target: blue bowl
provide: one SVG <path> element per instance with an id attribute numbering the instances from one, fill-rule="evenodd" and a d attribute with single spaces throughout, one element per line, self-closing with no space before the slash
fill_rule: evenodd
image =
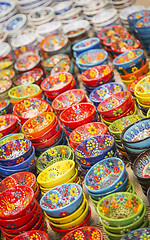
<path id="1" fill-rule="evenodd" d="M 145 16 L 149 16 L 150 15 L 150 11 L 148 10 L 141 10 L 143 11 L 138 11 L 131 13 L 133 14 L 128 15 L 128 19 L 129 25 L 133 26 L 134 28 L 134 25 L 137 21 Z"/>
<path id="2" fill-rule="evenodd" d="M 99 38 L 95 37 L 91 38 L 89 38 L 81 41 L 75 44 L 72 49 L 73 49 L 74 52 L 78 55 L 88 50 L 95 49 L 101 48 L 100 47 L 100 42 Z"/>
<path id="3" fill-rule="evenodd" d="M 150 150 L 148 150 L 140 154 L 134 162 L 133 167 L 133 171 L 135 175 L 136 175 L 138 179 L 144 180 L 145 183 L 145 185 L 147 180 L 150 180 L 150 171 L 149 167 L 150 157 Z M 148 188 L 148 185 L 147 186 Z"/>
<path id="4" fill-rule="evenodd" d="M 32 152 L 32 142 L 30 140 L 24 139 L 15 139 L 17 140 L 13 140 L 6 143 L 1 146 L 0 147 L 0 165 L 5 166 L 9 166 L 16 165 L 20 162 L 22 162 L 29 158 Z"/>
<path id="5" fill-rule="evenodd" d="M 125 178 L 125 165 L 123 161 L 119 158 L 112 157 L 110 158 L 104 159 L 94 165 L 88 172 L 85 177 L 84 182 L 86 188 L 89 193 L 97 194 L 101 194 L 109 192 L 113 190 L 119 186 L 120 181 L 123 182 Z"/>
<path id="6" fill-rule="evenodd" d="M 81 186 L 77 184 L 73 183 L 69 183 L 67 184 L 63 184 L 51 189 L 42 197 L 40 201 L 40 205 L 43 211 L 45 211 L 49 216 L 58 218 L 63 217 L 69 215 L 77 210 L 81 203 L 82 202 L 83 190 Z"/>
<path id="7" fill-rule="evenodd" d="M 91 67 L 84 67 L 82 66 L 76 62 L 76 64 L 80 72 L 81 73 L 82 73 Z M 107 58 L 105 62 L 103 62 L 103 66 L 104 65 L 108 64 L 108 60 Z M 100 65 L 99 63 L 98 65 Z M 96 66 L 96 65 L 95 64 L 95 66 Z"/>
<path id="8" fill-rule="evenodd" d="M 139 228 L 141 229 L 137 229 L 133 231 L 128 233 L 119 240 L 124 240 L 139 239 L 148 239 L 150 235 L 150 228 Z"/>
<path id="9" fill-rule="evenodd" d="M 121 135 L 121 139 L 122 143 L 129 147 L 137 149 L 140 148 L 145 148 L 150 147 L 150 118 L 146 118 L 139 120 L 134 123 L 130 125 L 122 131 Z"/>
<path id="10" fill-rule="evenodd" d="M 144 33 L 148 31 L 149 33 L 150 29 L 150 16 L 143 16 L 145 17 L 141 18 L 135 22 L 134 26 L 138 31 L 138 32 L 142 34 L 143 33 Z"/>

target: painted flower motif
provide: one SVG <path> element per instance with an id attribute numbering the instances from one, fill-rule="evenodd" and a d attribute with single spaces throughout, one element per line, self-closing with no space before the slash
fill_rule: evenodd
<path id="1" fill-rule="evenodd" d="M 54 179 L 55 177 L 55 173 L 50 173 L 49 176 L 49 178 Z"/>
<path id="2" fill-rule="evenodd" d="M 108 147 L 109 146 L 111 146 L 112 142 L 110 138 L 106 137 L 105 142 L 104 144 Z"/>
<path id="3" fill-rule="evenodd" d="M 127 199 L 123 194 L 119 194 L 116 198 L 117 202 L 118 203 L 122 204 L 126 203 Z"/>
<path id="4" fill-rule="evenodd" d="M 84 234 L 80 231 L 76 231 L 74 234 L 74 239 L 77 240 L 82 240 L 84 236 Z"/>
<path id="5" fill-rule="evenodd" d="M 133 51 L 131 51 L 128 53 L 128 57 L 131 59 L 134 59 L 135 57 L 135 55 Z"/>
<path id="6" fill-rule="evenodd" d="M 59 75 L 59 81 L 61 82 L 65 82 L 66 78 L 65 74 L 61 73 Z"/>
<path id="7" fill-rule="evenodd" d="M 2 126 L 6 124 L 6 120 L 4 118 L 0 118 L 0 126 Z"/>
<path id="8" fill-rule="evenodd" d="M 76 98 L 74 94 L 73 93 L 69 93 L 68 96 L 68 100 L 71 102 L 75 102 L 76 100 Z"/>
<path id="9" fill-rule="evenodd" d="M 52 156 L 56 156 L 57 155 L 57 151 L 56 150 L 52 148 L 52 149 L 49 150 L 49 154 Z"/>
<path id="10" fill-rule="evenodd" d="M 51 122 L 52 121 L 52 117 L 51 114 L 47 114 L 46 117 L 47 122 Z"/>
<path id="11" fill-rule="evenodd" d="M 24 162 L 24 158 L 22 157 L 21 157 L 17 159 L 16 162 L 17 163 L 19 164 L 20 163 Z"/>
<path id="12" fill-rule="evenodd" d="M 14 196 L 19 199 L 19 198 L 23 197 L 22 196 L 21 192 L 17 191 L 14 193 Z"/>
<path id="13" fill-rule="evenodd" d="M 137 91 L 141 92 L 142 93 L 146 92 L 145 91 L 143 87 L 141 86 L 137 86 Z"/>
<path id="14" fill-rule="evenodd" d="M 88 126 L 87 132 L 88 130 L 89 134 L 94 135 L 97 133 L 97 130 L 95 126 L 90 126 L 89 128 Z"/>
<path id="15" fill-rule="evenodd" d="M 95 240 L 99 240 L 100 238 L 99 233 L 98 232 L 94 230 L 91 235 L 91 239 Z"/>
<path id="16" fill-rule="evenodd" d="M 117 105 L 118 101 L 115 99 L 113 97 L 110 101 L 110 104 L 113 106 Z"/>
<path id="17" fill-rule="evenodd" d="M 61 217 L 65 217 L 69 215 L 69 213 L 65 211 L 66 212 L 60 212 L 59 216 Z"/>
<path id="18" fill-rule="evenodd" d="M 95 78 L 97 73 L 96 70 L 92 69 L 89 74 L 91 78 L 95 79 L 93 78 Z"/>
<path id="19" fill-rule="evenodd" d="M 116 93 L 120 91 L 120 87 L 117 85 L 113 87 L 115 88 L 114 89 L 115 93 Z"/>
<path id="20" fill-rule="evenodd" d="M 63 155 L 65 155 L 67 151 L 66 150 L 63 146 L 62 148 L 61 146 L 60 151 L 62 154 Z"/>
<path id="21" fill-rule="evenodd" d="M 140 239 L 143 240 L 150 240 L 150 233 L 148 236 L 145 232 L 144 235 L 143 233 L 141 237 L 140 235 Z"/>
<path id="22" fill-rule="evenodd" d="M 39 240 L 39 236 L 35 234 L 34 233 L 31 237 L 30 235 L 30 240 Z"/>
<path id="23" fill-rule="evenodd" d="M 41 116 L 37 116 L 36 119 L 39 123 L 42 123 L 43 121 L 43 117 Z M 47 117 L 47 116 L 46 115 L 46 117 Z"/>
<path id="24" fill-rule="evenodd" d="M 77 190 L 73 187 L 71 187 L 70 191 L 70 195 L 73 197 L 75 197 L 77 194 Z"/>
<path id="25" fill-rule="evenodd" d="M 135 72 L 139 69 L 138 68 L 134 66 L 133 68 L 132 66 L 132 70 L 130 71 Z"/>
<path id="26" fill-rule="evenodd" d="M 29 100 L 25 100 L 23 104 L 25 108 L 26 107 L 29 107 L 30 105 L 30 101 Z"/>
<path id="27" fill-rule="evenodd" d="M 50 199 L 52 203 L 57 203 L 59 199 L 58 194 L 56 194 L 52 193 L 51 195 L 50 193 Z"/>
<path id="28" fill-rule="evenodd" d="M 106 93 L 104 89 L 99 89 L 97 92 L 99 96 L 104 96 Z"/>
<path id="29" fill-rule="evenodd" d="M 88 150 L 91 150 L 95 149 L 95 142 L 92 141 L 94 140 L 88 140 L 86 146 Z"/>
<path id="30" fill-rule="evenodd" d="M 109 152 L 108 152 L 106 156 L 104 157 L 106 158 L 115 156 L 114 155 L 114 151 L 112 150 Z"/>
<path id="31" fill-rule="evenodd" d="M 76 142 L 80 142 L 81 140 L 81 136 L 79 134 L 75 133 L 73 136 L 73 137 Z"/>
<path id="32" fill-rule="evenodd" d="M 121 115 L 123 112 L 121 108 L 117 110 L 115 110 L 113 111 L 113 115 L 116 117 Z"/>
<path id="33" fill-rule="evenodd" d="M 106 198 L 104 201 L 104 205 L 107 207 L 111 205 L 112 205 L 111 200 L 111 199 Z"/>
<path id="34" fill-rule="evenodd" d="M 108 75 L 109 73 L 109 69 L 107 68 L 106 67 L 103 71 L 104 75 Z"/>

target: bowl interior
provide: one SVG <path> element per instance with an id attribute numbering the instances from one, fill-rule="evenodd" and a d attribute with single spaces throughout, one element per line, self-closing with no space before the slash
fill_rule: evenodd
<path id="1" fill-rule="evenodd" d="M 15 82 L 16 85 L 30 84 L 35 82 L 39 80 L 42 76 L 42 74 L 40 70 L 36 70 L 32 71 L 25 73 L 18 78 Z"/>
<path id="2" fill-rule="evenodd" d="M 52 52 L 57 51 L 64 47 L 67 44 L 68 40 L 67 36 L 63 35 L 55 35 L 57 36 L 49 37 L 44 41 L 42 48 L 44 49 L 44 51 L 48 52 Z"/>
<path id="3" fill-rule="evenodd" d="M 90 39 L 91 38 L 81 41 L 74 46 L 73 48 L 74 52 L 76 50 L 83 50 L 94 45 L 99 42 L 99 39 L 97 38 L 92 38 Z"/>
<path id="4" fill-rule="evenodd" d="M 135 91 L 138 96 L 138 94 L 141 95 L 145 96 L 146 93 L 146 96 L 149 96 L 150 92 L 150 77 L 149 75 L 145 77 L 143 75 L 143 78 L 139 81 L 138 81 L 135 87 Z"/>
<path id="5" fill-rule="evenodd" d="M 37 55 L 33 54 L 29 54 L 29 55 L 21 57 L 22 58 L 18 59 L 15 65 L 16 69 L 19 71 L 26 71 L 32 69 L 36 66 L 37 66 L 40 60 L 40 57 Z"/>
<path id="6" fill-rule="evenodd" d="M 62 54 L 58 54 L 53 56 L 52 57 L 47 59 L 44 61 L 43 61 L 42 65 L 45 67 L 50 68 L 54 67 L 57 63 L 63 59 L 67 59 L 66 58 L 68 59 L 68 55 Z"/>
<path id="7" fill-rule="evenodd" d="M 103 61 L 107 58 L 107 54 L 106 51 L 98 49 L 92 49 L 94 50 L 90 50 L 85 52 L 80 55 L 79 54 L 78 61 L 81 64 L 96 64 Z"/>
<path id="8" fill-rule="evenodd" d="M 96 80 L 96 79 L 98 80 L 104 77 L 112 72 L 112 70 L 111 66 L 107 65 L 103 65 L 99 66 L 96 66 L 92 68 L 88 69 L 82 73 L 81 78 L 84 81 L 92 80 Z"/>
<path id="9" fill-rule="evenodd" d="M 128 38 L 130 35 L 128 32 L 124 31 L 116 33 L 115 33 L 112 35 L 107 37 L 104 41 L 104 45 L 107 44 L 105 45 L 109 46 L 113 43 L 121 39 Z"/>
<path id="10" fill-rule="evenodd" d="M 136 50 L 131 50 L 127 52 L 121 54 L 117 57 L 115 58 L 113 62 L 115 66 L 116 65 L 120 66 L 118 65 L 124 65 L 122 64 L 133 62 L 133 61 L 141 56 L 142 56 L 143 52 L 143 50 L 141 49 L 134 49 Z"/>
<path id="11" fill-rule="evenodd" d="M 33 239 L 31 238 L 35 239 L 33 238 L 37 239 L 48 240 L 49 238 L 47 234 L 48 233 L 43 232 L 45 231 L 36 230 L 32 230 L 34 231 L 29 231 L 22 234 L 14 238 L 17 240 L 28 239 Z"/>
<path id="12" fill-rule="evenodd" d="M 21 98 L 27 98 L 36 94 L 40 91 L 40 87 L 36 85 L 30 84 L 32 85 L 22 85 L 12 88 L 9 92 L 10 97 Z"/>
<path id="13" fill-rule="evenodd" d="M 118 41 L 116 41 L 116 42 L 112 44 L 111 49 L 112 47 L 112 50 L 119 52 L 124 52 L 134 49 L 138 48 L 140 43 L 139 42 L 138 40 L 134 39 L 122 39 Z"/>
<path id="14" fill-rule="evenodd" d="M 114 26 L 104 28 L 103 30 L 99 32 L 98 37 L 102 40 L 106 39 L 105 38 L 114 34 L 117 32 L 122 32 L 124 30 L 123 26 L 118 25 L 114 25 Z"/>
<path id="15" fill-rule="evenodd" d="M 140 155 L 136 160 L 134 164 L 134 171 L 137 176 L 143 178 L 150 178 L 150 150 L 149 150 L 145 152 Z M 146 182 L 146 179 L 145 180 Z"/>
<path id="16" fill-rule="evenodd" d="M 9 127 L 14 124 L 15 124 L 17 118 L 14 116 L 10 114 L 6 115 L 4 115 L 0 116 L 0 131 L 4 130 L 4 129 Z"/>
<path id="17" fill-rule="evenodd" d="M 12 85 L 12 84 L 11 80 L 7 79 L 8 80 L 0 80 L 0 94 L 3 93 L 9 89 Z"/>

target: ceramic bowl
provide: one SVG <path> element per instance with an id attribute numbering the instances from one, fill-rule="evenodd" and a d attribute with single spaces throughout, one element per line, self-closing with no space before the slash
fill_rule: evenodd
<path id="1" fill-rule="evenodd" d="M 119 187 L 119 184 L 117 184 L 121 181 L 123 183 L 125 171 L 125 166 L 122 160 L 118 158 L 109 158 L 107 159 L 101 160 L 101 161 L 97 163 L 90 169 L 86 175 L 84 182 L 85 186 L 88 191 L 89 192 L 93 193 L 98 194 L 104 193 L 108 191 L 108 192 L 114 189 Z M 100 173 L 99 170 L 99 169 L 102 169 Z"/>
<path id="2" fill-rule="evenodd" d="M 88 139 L 80 143 L 75 150 L 75 153 L 76 159 L 79 163 L 80 164 L 89 166 L 89 167 L 99 161 L 104 158 L 111 157 L 116 153 L 116 149 L 115 142 L 113 137 L 109 135 L 98 135 L 98 136 Z"/>
<path id="3" fill-rule="evenodd" d="M 32 84 L 27 85 L 29 84 L 25 85 L 22 85 L 14 87 L 9 90 L 8 94 L 11 99 L 15 101 L 20 101 L 26 98 L 33 97 L 38 93 L 39 93 L 40 89 L 40 87 L 38 85 Z"/>
<path id="4" fill-rule="evenodd" d="M 19 102 L 20 103 L 14 105 L 13 111 L 14 115 L 16 115 L 21 121 L 23 123 L 30 118 L 31 118 L 43 112 L 50 112 L 52 110 L 50 106 L 45 100 L 36 98 L 30 98 L 23 100 Z"/>
<path id="5" fill-rule="evenodd" d="M 145 118 L 145 119 L 140 120 L 130 125 L 126 128 L 125 128 L 121 134 L 121 138 L 122 142 L 126 144 L 129 148 L 130 146 L 133 147 L 138 148 L 142 147 L 144 148 L 149 146 L 149 135 L 150 137 L 149 130 L 149 118 Z"/>
<path id="6" fill-rule="evenodd" d="M 134 91 L 134 94 L 137 99 L 138 99 L 139 103 L 140 104 L 141 104 L 148 107 L 149 109 L 150 105 L 150 97 L 146 96 L 148 97 L 144 96 L 143 97 L 136 94 L 136 91 Z"/>
<path id="7" fill-rule="evenodd" d="M 112 49 L 111 48 L 112 43 L 113 43 L 120 40 L 120 39 L 129 38 L 130 37 L 130 33 L 126 31 L 120 31 L 122 32 L 117 32 L 105 38 L 105 39 L 102 43 L 105 47 L 106 45 L 108 49 Z"/>
<path id="8" fill-rule="evenodd" d="M 36 68 L 36 69 L 29 71 L 23 74 L 17 79 L 14 82 L 15 85 L 33 84 L 41 85 L 40 84 L 42 80 L 42 77 L 44 74 L 43 70 L 39 68 Z"/>
<path id="9" fill-rule="evenodd" d="M 148 96 L 149 97 L 150 90 L 149 85 L 150 78 L 149 75 L 144 77 L 138 82 L 137 81 L 137 85 L 136 83 L 134 94 L 136 94 L 136 95 L 139 99 L 141 102 L 140 97 L 145 97 L 145 99 L 146 97 L 145 102 Z"/>
<path id="10" fill-rule="evenodd" d="M 99 65 L 101 66 L 96 66 L 92 68 L 88 69 L 81 74 L 81 79 L 84 83 L 87 86 L 92 87 L 96 87 L 102 84 L 106 83 L 110 80 L 113 75 L 113 68 L 111 66 L 107 65 Z"/>
<path id="11" fill-rule="evenodd" d="M 146 113 L 147 113 L 147 112 L 150 107 L 150 105 L 146 105 L 141 103 L 137 97 L 136 100 L 136 101 L 138 105 L 139 109 L 140 109 Z"/>
<path id="12" fill-rule="evenodd" d="M 98 104 L 107 98 L 116 93 L 119 92 L 123 91 L 123 88 L 121 84 L 117 83 L 108 83 L 104 84 L 98 87 L 94 90 L 91 93 L 89 97 L 91 101 L 95 104 Z"/>
<path id="13" fill-rule="evenodd" d="M 51 73 L 51 75 L 61 72 L 68 72 L 72 74 L 74 73 L 74 67 L 73 62 L 68 58 L 66 58 L 61 60 L 52 68 Z"/>
<path id="14" fill-rule="evenodd" d="M 98 37 L 101 41 L 102 43 L 106 37 L 111 36 L 111 35 L 116 33 L 117 32 L 118 33 L 124 31 L 124 27 L 120 25 L 114 25 L 106 27 L 103 29 L 98 33 Z"/>
<path id="15" fill-rule="evenodd" d="M 39 114 L 36 116 L 31 118 L 24 123 L 22 127 L 22 133 L 24 133 L 28 138 L 28 135 L 32 137 L 32 138 L 37 137 L 38 137 L 43 134 L 50 128 L 52 127 L 55 121 L 56 117 L 53 112 L 46 112 Z"/>
<path id="16" fill-rule="evenodd" d="M 14 239 L 17 240 L 26 239 L 24 238 L 29 239 L 35 238 L 38 239 L 48 240 L 49 238 L 48 234 L 46 232 L 38 230 L 32 230 L 34 231 L 29 231 L 24 233 L 20 235 L 15 237 Z"/>
<path id="17" fill-rule="evenodd" d="M 68 59 L 69 58 L 68 55 L 62 54 L 57 54 L 47 59 L 42 62 L 42 66 L 43 66 L 45 70 L 50 72 L 55 65 L 63 59 Z"/>
<path id="18" fill-rule="evenodd" d="M 138 195 L 131 193 L 123 192 L 119 192 L 121 193 L 116 193 L 109 195 L 105 197 L 98 203 L 97 210 L 99 215 L 104 223 L 113 227 L 120 227 L 128 225 L 132 223 L 138 219 L 141 214 L 143 210 L 143 201 Z M 129 205 L 131 206 L 129 209 Z"/>
<path id="19" fill-rule="evenodd" d="M 12 81 L 10 79 L 2 80 L 4 79 L 0 80 L 0 98 L 2 98 L 6 95 L 7 96 L 9 90 L 12 86 Z"/>
<path id="20" fill-rule="evenodd" d="M 52 188 L 60 184 L 62 184 L 68 181 L 75 173 L 75 162 L 72 160 L 63 160 L 58 162 L 57 162 L 53 164 L 49 167 L 40 173 L 38 177 L 37 176 L 37 181 L 41 186 L 45 187 Z M 62 177 L 63 175 L 63 179 Z"/>
<path id="21" fill-rule="evenodd" d="M 89 103 L 79 103 L 70 107 L 63 111 L 60 115 L 60 120 L 65 127 L 70 127 L 68 128 L 74 129 L 79 126 L 85 123 L 92 122 L 94 120 L 96 113 L 96 107 L 93 105 Z"/>
<path id="22" fill-rule="evenodd" d="M 26 186 L 15 186 L 15 187 L 5 190 L 2 194 L 1 192 L 0 211 L 0 218 L 3 219 L 12 219 L 20 217 L 27 213 L 28 211 L 32 209 L 35 203 L 34 198 L 34 192 L 30 187 Z M 4 203 L 5 201 L 5 205 Z"/>
<path id="23" fill-rule="evenodd" d="M 0 100 L 0 115 L 2 115 L 9 114 L 12 110 L 12 106 L 9 99 L 4 99 Z"/>
<path id="24" fill-rule="evenodd" d="M 150 30 L 150 23 L 149 25 L 150 21 L 150 16 L 144 16 L 144 17 L 140 19 L 135 22 L 134 26 L 139 33 L 140 34 L 145 33 L 145 30 L 147 30 L 147 35 Z"/>
<path id="25" fill-rule="evenodd" d="M 88 123 L 81 126 L 80 126 L 74 130 L 73 131 L 70 135 L 69 137 L 70 143 L 74 145 L 76 148 L 81 142 L 85 141 L 85 140 L 90 138 L 101 134 L 103 135 L 107 133 L 108 127 L 104 124 L 100 122 L 91 122 L 93 123 Z"/>
<path id="26" fill-rule="evenodd" d="M 120 139 L 121 132 L 125 129 L 123 128 L 125 128 L 131 124 L 137 121 L 138 120 L 139 120 L 143 117 L 140 115 L 131 115 L 124 117 L 117 120 L 112 123 L 108 128 L 111 135 L 116 139 Z"/>
<path id="27" fill-rule="evenodd" d="M 98 49 L 91 49 L 93 50 L 89 50 L 84 52 L 80 54 L 76 60 L 77 64 L 79 64 L 84 67 L 84 66 L 87 67 L 93 67 L 97 65 L 101 65 L 106 61 L 108 57 L 108 53 L 104 50 Z"/>
<path id="28" fill-rule="evenodd" d="M 148 75 L 143 75 L 139 77 L 134 80 L 128 85 L 128 89 L 132 94 L 134 96 L 135 87 L 138 82 L 144 77 Z"/>
<path id="29" fill-rule="evenodd" d="M 134 38 L 129 38 L 125 39 L 117 40 L 116 42 L 112 43 L 111 48 L 112 51 L 117 55 L 121 53 L 129 51 L 133 49 L 141 48 L 141 46 L 140 41 Z"/>
<path id="30" fill-rule="evenodd" d="M 52 217 L 57 217 L 59 218 L 63 216 L 64 217 L 72 213 L 78 209 L 82 201 L 82 193 L 83 191 L 80 185 L 74 183 L 70 183 L 68 184 L 63 184 L 59 186 L 52 189 L 43 196 L 40 201 L 40 205 L 41 207 L 46 213 Z M 56 201 L 57 198 L 57 203 Z"/>
<path id="31" fill-rule="evenodd" d="M 3 80 L 7 80 L 10 79 L 13 83 L 15 75 L 15 71 L 12 69 L 7 69 L 5 70 L 1 70 L 0 73 L 0 79 Z"/>
<path id="32" fill-rule="evenodd" d="M 0 146 L 10 141 L 18 139 L 24 139 L 25 138 L 24 134 L 20 133 L 16 133 L 14 134 L 10 134 L 5 136 L 0 139 Z"/>
<path id="33" fill-rule="evenodd" d="M 72 49 L 78 54 L 82 53 L 83 52 L 88 50 L 95 49 L 99 48 L 99 44 L 100 40 L 97 38 L 96 38 L 92 37 L 94 38 L 89 38 L 81 41 L 75 44 L 74 45 Z"/>
<path id="34" fill-rule="evenodd" d="M 58 73 L 56 74 L 55 74 L 46 78 L 41 84 L 41 87 L 43 91 L 47 93 L 47 94 L 52 96 L 55 97 L 67 90 L 71 87 L 71 84 L 73 80 L 73 78 L 72 74 L 68 73 Z"/>
<path id="35" fill-rule="evenodd" d="M 149 161 L 150 151 L 148 150 L 144 152 L 139 155 L 135 161 L 133 165 L 133 169 L 134 173 L 137 177 L 140 181 L 141 180 L 145 181 L 145 185 L 147 180 L 149 181 L 150 176 L 149 171 Z"/>
<path id="36" fill-rule="evenodd" d="M 76 103 L 78 103 L 86 101 L 86 99 L 85 92 L 83 90 L 77 89 L 71 89 L 73 90 L 69 90 L 61 94 L 54 99 L 52 103 L 52 106 L 56 113 L 57 114 L 59 115 L 61 112 L 72 105 Z"/>
<path id="37" fill-rule="evenodd" d="M 132 96 L 130 92 L 128 91 L 122 91 L 117 93 L 116 93 L 112 95 L 106 99 L 104 100 L 99 104 L 97 109 L 99 113 L 103 115 L 104 117 L 108 118 L 118 116 L 125 112 L 129 108 L 131 104 L 131 100 Z"/>
<path id="38" fill-rule="evenodd" d="M 52 161 L 58 158 L 61 160 L 66 159 L 72 159 L 73 161 L 74 157 L 74 154 L 72 150 L 68 146 L 62 145 L 58 145 L 60 146 L 56 146 L 49 149 L 40 155 L 41 156 L 37 159 L 37 163 L 36 165 L 38 170 L 42 171 L 44 170 L 51 165 L 51 161 Z"/>
<path id="39" fill-rule="evenodd" d="M 17 72 L 22 72 L 22 73 L 33 69 L 37 67 L 38 67 L 38 66 L 40 62 L 40 56 L 35 54 L 31 54 L 33 53 L 30 54 L 21 56 L 16 62 L 15 65 L 15 70 L 19 71 Z"/>
<path id="40" fill-rule="evenodd" d="M 136 239 L 140 238 L 144 238 L 147 237 L 145 238 L 149 237 L 150 232 L 150 228 L 139 228 L 141 229 L 137 229 L 131 232 L 126 234 L 126 235 L 121 238 L 121 240 L 129 240 L 132 236 L 132 240 L 134 238 L 138 238 Z"/>
<path id="41" fill-rule="evenodd" d="M 13 68 L 13 61 L 9 59 L 4 59 L 6 58 L 2 59 L 1 58 L 0 65 L 0 70 L 8 70 Z"/>

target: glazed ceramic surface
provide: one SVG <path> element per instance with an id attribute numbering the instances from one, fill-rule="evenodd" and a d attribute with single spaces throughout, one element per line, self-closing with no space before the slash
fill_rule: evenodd
<path id="1" fill-rule="evenodd" d="M 70 72 L 71 67 L 71 63 L 70 59 L 66 59 L 68 58 L 64 59 L 63 59 L 58 62 L 53 68 L 51 71 L 51 75 L 52 75 L 59 72 Z"/>
<path id="2" fill-rule="evenodd" d="M 55 35 L 57 36 L 53 36 L 46 38 L 44 42 L 42 47 L 44 51 L 49 52 L 55 52 L 59 50 L 65 46 L 67 44 L 68 40 L 67 36 L 63 35 Z"/>
<path id="3" fill-rule="evenodd" d="M 137 176 L 141 178 L 150 178 L 150 150 L 147 150 L 147 151 L 143 153 L 139 156 L 137 158 L 134 163 L 134 172 L 136 175 Z"/>
<path id="4" fill-rule="evenodd" d="M 125 39 L 119 40 L 115 42 L 111 45 L 111 49 L 115 52 L 115 51 L 120 53 L 129 51 L 130 50 L 140 48 L 140 43 L 137 39 L 129 38 L 127 39 Z"/>
<path id="5" fill-rule="evenodd" d="M 124 91 L 123 90 L 123 88 L 121 84 L 117 83 L 109 83 L 105 84 L 99 87 L 92 91 L 90 95 L 90 100 L 91 98 L 92 102 L 96 103 L 100 103 L 101 102 L 112 95 L 118 92 Z"/>
<path id="6" fill-rule="evenodd" d="M 141 229 L 137 229 L 127 234 L 123 237 L 120 239 L 122 240 L 137 239 L 145 239 L 143 238 L 147 239 L 150 238 L 150 228 L 145 228 Z"/>
<path id="7" fill-rule="evenodd" d="M 105 38 L 114 34 L 117 32 L 117 33 L 120 32 L 124 31 L 124 30 L 123 26 L 117 25 L 112 25 L 114 26 L 110 26 L 105 28 L 99 32 L 98 37 L 101 39 L 99 40 L 104 40 Z"/>
<path id="8" fill-rule="evenodd" d="M 141 96 L 145 97 L 145 103 L 146 101 L 146 97 L 149 97 L 150 95 L 150 77 L 149 75 L 147 76 L 142 79 L 136 84 L 135 89 L 136 94 Z"/>
<path id="9" fill-rule="evenodd" d="M 1 133 L 5 133 L 5 132 L 9 127 L 10 131 L 10 132 L 14 130 L 17 126 L 18 124 L 17 125 L 17 120 L 16 116 L 9 114 L 4 115 L 0 116 L 0 131 Z M 0 134 L 0 137 L 4 136 L 2 135 L 4 134 Z"/>
<path id="10" fill-rule="evenodd" d="M 88 172 L 86 175 L 85 180 L 85 185 L 88 191 L 91 192 L 99 194 L 105 192 L 112 190 L 119 187 L 123 182 L 124 178 L 123 177 L 125 169 L 125 166 L 122 160 L 118 158 L 107 158 L 109 159 L 102 160 L 94 165 Z"/>
<path id="11" fill-rule="evenodd" d="M 0 94 L 4 93 L 5 92 L 9 89 L 11 88 L 12 84 L 11 80 L 7 79 L 8 80 L 0 80 Z"/>
<path id="12" fill-rule="evenodd" d="M 11 60 L 7 59 L 3 60 L 1 60 L 0 63 L 0 70 L 4 70 L 9 68 L 12 67 L 13 63 Z"/>
<path id="13" fill-rule="evenodd" d="M 77 52 L 78 54 L 83 52 L 89 49 L 98 48 L 99 46 L 99 39 L 97 38 L 88 38 L 88 39 L 81 41 L 77 43 L 73 46 L 73 51 Z"/>
<path id="14" fill-rule="evenodd" d="M 128 38 L 130 37 L 130 33 L 129 33 L 125 31 L 121 31 L 123 32 L 114 33 L 114 34 L 107 37 L 105 39 L 103 43 L 103 44 L 107 46 L 111 46 L 111 44 L 121 39 Z"/>
<path id="15" fill-rule="evenodd" d="M 0 146 L 10 141 L 18 139 L 24 139 L 24 134 L 20 133 L 13 133 L 15 134 L 10 134 L 5 136 L 0 139 Z"/>
<path id="16" fill-rule="evenodd" d="M 71 183 L 67 184 L 63 184 L 59 186 L 52 189 L 43 196 L 40 202 L 40 205 L 42 209 L 48 213 L 48 215 L 56 217 L 63 217 L 67 216 L 72 213 L 80 206 L 82 199 L 82 193 L 83 191 L 80 185 L 74 183 Z"/>
<path id="17" fill-rule="evenodd" d="M 52 68 L 59 62 L 63 59 L 68 59 L 68 55 L 62 54 L 59 54 L 55 55 L 50 58 L 49 58 L 42 62 L 43 67 L 48 68 L 48 69 Z"/>
<path id="18" fill-rule="evenodd" d="M 29 53 L 30 54 L 31 53 L 37 55 L 39 54 L 39 50 L 32 44 L 28 44 L 30 45 L 25 45 L 24 47 L 24 45 L 20 47 L 17 47 L 14 51 L 15 58 L 18 59 L 22 56 L 20 55 L 24 55 L 25 52 L 26 54 Z"/>
<path id="19" fill-rule="evenodd" d="M 15 84 L 17 85 L 21 85 L 34 83 L 41 79 L 42 75 L 42 73 L 41 69 L 38 69 L 34 70 L 27 72 L 23 74 L 16 80 L 15 79 Z"/>
<path id="20" fill-rule="evenodd" d="M 23 56 L 17 60 L 15 64 L 15 68 L 17 71 L 21 71 L 21 72 L 30 70 L 31 69 L 32 69 L 38 65 L 40 61 L 40 59 L 39 55 L 34 54 L 30 54 L 26 56 Z"/>
<path id="21" fill-rule="evenodd" d="M 15 73 L 13 69 L 8 69 L 0 71 L 0 79 L 2 80 L 6 80 L 13 79 L 13 78 L 15 75 Z"/>
<path id="22" fill-rule="evenodd" d="M 144 17 L 136 21 L 138 22 L 135 23 L 135 27 L 138 29 L 149 28 L 150 26 L 150 16 L 144 16 Z"/>
<path id="23" fill-rule="evenodd" d="M 14 99 L 16 102 L 16 100 L 20 100 L 31 97 L 35 95 L 40 91 L 40 87 L 34 84 L 25 84 L 27 85 L 23 85 L 17 86 L 9 90 L 9 94 L 10 98 Z"/>
<path id="24" fill-rule="evenodd" d="M 18 236 L 13 239 L 18 240 L 23 240 L 27 239 L 29 240 L 33 239 L 40 240 L 48 240 L 49 238 L 49 236 L 44 231 L 36 230 L 32 230 L 34 231 L 29 231 L 19 235 L 20 236 Z"/>
<path id="25" fill-rule="evenodd" d="M 11 111 L 11 107 L 9 107 L 10 105 L 10 100 L 8 99 L 3 99 L 5 100 L 0 100 L 0 115 L 8 114 L 7 113 L 7 109 L 9 112 L 9 108 Z"/>

